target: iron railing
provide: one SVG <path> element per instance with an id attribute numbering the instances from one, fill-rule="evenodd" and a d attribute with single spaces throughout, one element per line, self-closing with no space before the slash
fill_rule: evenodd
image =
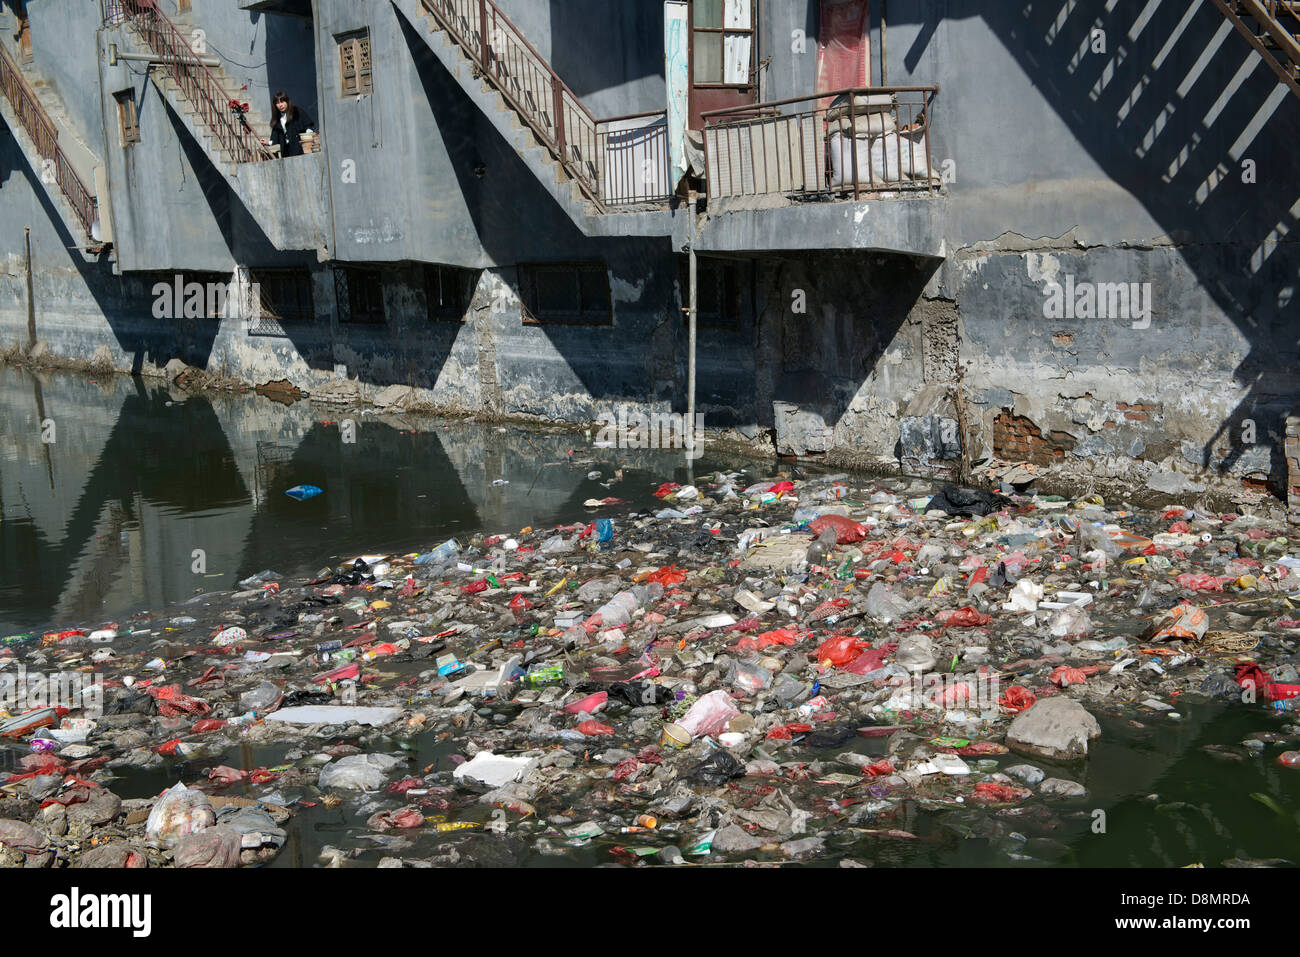
<path id="1" fill-rule="evenodd" d="M 796 197 L 860 197 L 864 193 L 900 190 L 926 190 L 934 194 L 939 184 L 931 157 L 930 132 L 933 103 L 940 89 L 936 86 L 897 86 L 848 89 L 704 113 L 708 194 L 711 199 L 781 194 Z"/>
<path id="2" fill-rule="evenodd" d="M 672 197 L 675 185 L 672 181 L 667 115 L 666 109 L 651 112 L 599 120 L 597 128 L 597 153 L 601 200 L 607 207 L 645 203 L 661 203 Z"/>
<path id="3" fill-rule="evenodd" d="M 57 129 L 10 55 L 0 45 L 0 83 L 20 122 L 32 140 L 39 155 L 52 164 L 54 178 L 88 237 L 93 238 L 93 228 L 98 216 L 98 200 L 82 181 L 59 144 Z M 45 169 L 39 171 L 42 181 L 46 179 Z"/>
<path id="4" fill-rule="evenodd" d="M 105 0 L 105 23 L 111 25 L 126 21 L 136 30 L 177 84 L 182 94 L 195 109 L 201 122 L 215 137 L 220 147 L 236 163 L 258 162 L 273 159 L 273 154 L 249 126 L 242 112 L 231 105 L 236 101 L 224 88 L 170 20 L 157 6 L 156 0 Z"/>
<path id="5" fill-rule="evenodd" d="M 599 207 L 664 201 L 671 197 L 666 111 L 598 121 L 492 0 L 421 0 L 425 9 L 472 60 L 478 73 L 493 85 L 577 183 L 585 195 Z M 631 121 L 663 118 L 657 122 L 628 125 Z"/>

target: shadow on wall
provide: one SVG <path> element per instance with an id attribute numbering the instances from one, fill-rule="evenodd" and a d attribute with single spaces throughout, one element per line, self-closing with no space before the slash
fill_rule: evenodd
<path id="1" fill-rule="evenodd" d="M 663 49 L 664 9 L 662 0 L 618 0 L 617 4 L 605 0 L 549 0 L 552 43 L 551 66 L 579 98 L 628 85 L 649 77 L 664 78 L 664 53 Z M 588 44 L 572 42 L 579 38 L 605 38 L 609 44 L 602 43 L 600 55 L 592 56 Z M 652 107 L 629 107 L 624 113 Z"/>
<path id="2" fill-rule="evenodd" d="M 505 265 L 530 261 L 581 260 L 606 262 L 616 287 L 620 278 L 640 285 L 638 301 L 614 306 L 618 315 L 614 328 L 549 325 L 537 326 L 589 396 L 597 400 L 678 399 L 684 407 L 684 394 L 654 394 L 666 376 L 655 371 L 665 363 L 682 367 L 665 378 L 685 382 L 685 341 L 674 323 L 660 335 L 659 328 L 678 314 L 673 289 L 677 274 L 668 240 L 592 238 L 584 234 L 428 47 L 429 40 L 398 11 L 398 17 L 431 110 L 479 240 L 489 261 Z M 519 367 L 531 392 L 544 396 L 555 391 L 555 380 L 534 361 L 531 371 Z M 522 334 L 522 314 L 515 330 L 507 329 L 507 335 Z"/>
<path id="3" fill-rule="evenodd" d="M 759 344 L 759 362 L 771 365 L 771 394 L 774 401 L 798 406 L 801 412 L 815 413 L 831 431 L 840 424 L 891 345 L 904 346 L 898 337 L 940 261 L 908 256 L 850 252 L 789 256 L 773 261 L 767 272 L 762 330 L 775 333 L 775 340 Z M 922 362 L 917 354 L 907 366 L 918 378 L 913 384 L 881 382 L 880 395 L 887 400 L 902 395 L 908 385 L 920 386 Z M 775 425 L 771 403 L 760 410 L 759 424 Z M 792 296 L 798 292 L 806 304 L 806 314 L 792 311 Z M 804 436 L 813 439 L 808 451 L 827 451 L 816 444 L 816 436 Z"/>
<path id="4" fill-rule="evenodd" d="M 0 119 L 0 184 L 8 183 L 15 172 L 21 172 L 42 212 L 55 232 L 61 251 L 53 253 L 52 260 L 45 258 L 45 245 L 33 237 L 33 270 L 74 268 L 114 333 L 122 349 L 135 357 L 133 371 L 139 372 L 145 355 L 170 357 L 177 354 L 178 346 L 172 334 L 156 330 L 142 331 L 138 319 L 150 315 L 152 300 L 146 288 L 144 295 L 134 295 L 131 289 L 132 283 L 114 275 L 111 262 L 106 254 L 89 263 L 75 248 L 81 242 L 70 231 L 48 192 L 52 187 L 43 183 L 9 128 Z M 38 339 L 42 338 L 41 314 L 51 305 L 73 310 L 79 307 L 74 303 L 51 303 L 39 297 L 51 287 L 38 272 L 36 312 Z M 207 354 L 215 334 L 215 328 L 199 331 L 198 351 Z"/>
<path id="5" fill-rule="evenodd" d="M 1300 205 L 1300 155 L 1292 148 L 1300 133 L 1300 99 L 1290 93 L 1212 3 L 1186 4 L 1167 0 L 1115 6 L 1105 0 L 1081 0 L 1067 5 L 1018 2 L 994 5 L 976 0 L 915 0 L 890 4 L 890 24 L 914 22 L 923 28 L 904 60 L 911 69 L 927 48 L 939 18 L 983 18 L 1104 172 L 1133 195 L 1160 224 L 1204 289 L 1250 343 L 1249 355 L 1235 368 L 1234 379 L 1247 393 L 1201 451 L 1203 464 L 1227 470 L 1250 446 L 1239 441 L 1245 419 L 1257 423 L 1258 445 L 1271 448 L 1273 485 L 1286 484 L 1281 440 L 1285 416 L 1296 406 L 1298 348 L 1294 298 L 1300 254 L 1294 239 Z M 1094 27 L 1107 31 L 1107 53 L 1080 55 L 1090 44 Z M 1243 182 L 1243 160 L 1253 159 L 1259 182 Z M 1215 447 L 1231 439 L 1232 451 L 1216 462 Z"/>

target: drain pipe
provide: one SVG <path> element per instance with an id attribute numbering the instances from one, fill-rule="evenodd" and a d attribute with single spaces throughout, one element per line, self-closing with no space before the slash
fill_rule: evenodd
<path id="1" fill-rule="evenodd" d="M 30 227 L 26 227 L 25 232 L 25 246 L 26 250 L 25 269 L 25 274 L 27 298 L 27 313 L 28 351 L 30 352 L 36 346 L 36 333 L 34 299 L 34 289 L 31 254 Z"/>
<path id="2" fill-rule="evenodd" d="M 694 454 L 697 437 L 695 433 L 697 317 L 697 266 L 696 245 L 698 233 L 698 193 L 692 189 L 689 194 L 690 225 L 689 234 L 689 274 L 688 311 L 689 342 L 688 349 L 688 376 L 687 421 L 682 435 L 690 437 L 686 440 L 687 451 Z M 688 463 L 693 467 L 693 458 L 688 457 Z"/>

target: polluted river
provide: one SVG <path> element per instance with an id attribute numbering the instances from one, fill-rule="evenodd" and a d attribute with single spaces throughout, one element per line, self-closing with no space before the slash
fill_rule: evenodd
<path id="1" fill-rule="evenodd" d="M 218 867 L 1253 866 L 1300 861 L 1300 675 L 1300 534 L 1278 520 L 1211 510 L 1192 500 L 1150 509 L 1089 494 L 1073 499 L 1008 489 L 1011 495 L 722 454 L 604 448 L 580 432 L 334 410 L 255 395 L 192 395 L 124 377 L 91 378 L 0 369 L 0 866 Z"/>

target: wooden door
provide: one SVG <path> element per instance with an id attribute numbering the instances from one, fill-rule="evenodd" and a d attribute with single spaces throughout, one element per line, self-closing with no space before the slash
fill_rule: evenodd
<path id="1" fill-rule="evenodd" d="M 694 130 L 705 126 L 701 114 L 708 111 L 755 104 L 757 97 L 758 0 L 690 0 L 688 18 L 690 37 L 690 125 Z"/>

